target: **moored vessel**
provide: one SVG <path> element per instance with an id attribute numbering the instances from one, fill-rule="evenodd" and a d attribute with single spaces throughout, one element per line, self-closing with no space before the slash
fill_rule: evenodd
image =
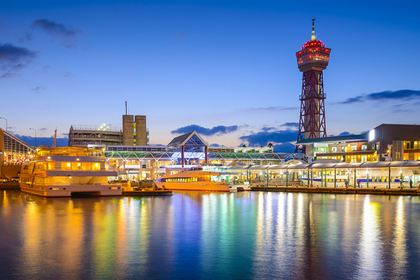
<path id="1" fill-rule="evenodd" d="M 184 171 L 175 174 L 163 176 L 155 180 L 156 187 L 171 190 L 183 190 L 206 191 L 234 192 L 236 192 L 239 185 L 234 185 L 233 182 L 229 182 L 229 174 L 225 174 L 221 172 L 203 170 L 203 167 L 194 167 Z"/>
<path id="2" fill-rule="evenodd" d="M 108 177 L 113 176 L 117 176 L 117 171 L 108 169 L 105 163 L 106 159 L 102 151 L 76 147 L 60 147 L 50 148 L 47 146 L 40 146 L 35 155 L 35 159 L 22 165 L 20 177 L 20 187 L 21 191 L 37 195 L 48 197 L 60 197 L 71 196 L 72 193 L 83 193 L 102 196 L 106 196 L 121 195 L 121 185 L 109 184 Z"/>

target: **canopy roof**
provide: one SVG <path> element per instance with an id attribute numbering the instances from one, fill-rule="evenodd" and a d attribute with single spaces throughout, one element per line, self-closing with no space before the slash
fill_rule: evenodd
<path id="1" fill-rule="evenodd" d="M 244 166 L 240 168 L 246 170 L 246 169 L 253 170 L 266 170 L 297 169 L 324 169 L 335 168 L 339 169 L 368 168 L 385 168 L 392 167 L 390 168 L 407 167 L 420 168 L 420 161 L 401 161 L 379 162 L 370 162 L 356 163 L 334 162 L 330 162 L 319 160 L 309 163 L 299 163 L 297 160 L 292 163 L 286 162 L 279 165 L 256 165 Z"/>
<path id="2" fill-rule="evenodd" d="M 201 136 L 195 131 L 194 131 L 187 133 L 174 138 L 167 146 L 168 150 L 176 150 L 181 149 L 181 146 L 184 146 L 184 149 L 187 150 L 193 149 L 196 150 L 200 149 L 201 147 L 208 146 L 207 142 L 205 142 Z"/>
<path id="3" fill-rule="evenodd" d="M 363 133 L 365 134 L 353 135 L 338 136 L 319 138 L 313 138 L 303 139 L 297 142 L 296 145 L 308 144 L 319 143 L 343 142 L 348 142 L 367 141 L 368 139 L 368 133 Z"/>

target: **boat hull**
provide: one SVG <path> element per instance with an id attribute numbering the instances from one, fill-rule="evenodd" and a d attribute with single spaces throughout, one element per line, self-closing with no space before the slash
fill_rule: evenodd
<path id="1" fill-rule="evenodd" d="M 163 188 L 167 190 L 180 190 L 201 191 L 213 191 L 226 192 L 230 192 L 229 185 L 226 183 L 204 182 L 190 182 L 186 183 L 174 182 L 157 182 L 156 180 L 155 184 L 159 187 L 157 188 Z"/>
<path id="2" fill-rule="evenodd" d="M 32 188 L 25 184 L 20 184 L 20 188 L 22 192 L 33 194 L 46 197 L 66 197 L 71 196 L 72 193 L 83 193 L 100 196 L 120 196 L 122 193 L 122 189 L 121 185 L 88 185 L 90 186 L 82 185 L 62 185 L 58 186 L 50 185 L 39 186 Z"/>
<path id="3" fill-rule="evenodd" d="M 251 191 L 249 182 L 242 182 L 240 183 L 233 183 L 232 187 L 235 188 L 238 192 L 243 191 Z"/>

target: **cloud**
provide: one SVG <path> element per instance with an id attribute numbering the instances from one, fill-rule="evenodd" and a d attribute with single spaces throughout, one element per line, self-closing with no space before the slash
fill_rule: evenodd
<path id="1" fill-rule="evenodd" d="M 36 141 L 37 146 L 41 145 L 45 145 L 52 146 L 53 144 L 53 137 L 38 137 L 37 136 Z M 35 137 L 23 135 L 14 134 L 14 136 L 15 136 L 31 146 L 35 146 Z M 63 147 L 68 146 L 68 138 L 57 138 L 57 146 L 59 147 Z"/>
<path id="2" fill-rule="evenodd" d="M 49 129 L 47 128 L 41 128 L 37 130 L 41 131 L 45 131 Z"/>
<path id="3" fill-rule="evenodd" d="M 287 122 L 281 125 L 282 126 L 290 127 L 293 128 L 297 128 L 299 127 L 299 123 L 297 122 Z"/>
<path id="4" fill-rule="evenodd" d="M 289 107 L 277 106 L 273 106 L 275 107 L 270 107 L 254 108 L 250 108 L 251 110 L 268 111 L 284 111 L 297 110 L 300 108 L 298 107 Z"/>
<path id="5" fill-rule="evenodd" d="M 0 77 L 3 78 L 11 77 L 17 75 L 16 73 L 26 67 L 36 55 L 36 53 L 25 48 L 13 46 L 13 45 L 7 43 L 5 44 L 0 44 Z"/>
<path id="6" fill-rule="evenodd" d="M 224 145 L 222 145 L 224 144 L 213 143 L 208 146 L 210 147 L 228 147 Z"/>
<path id="7" fill-rule="evenodd" d="M 343 132 L 337 135 L 332 134 L 327 136 L 330 136 L 328 137 L 341 136 L 345 136 L 350 135 L 352 134 L 346 131 L 344 132 Z"/>
<path id="8" fill-rule="evenodd" d="M 175 130 L 171 131 L 172 134 L 183 134 L 188 133 L 194 131 L 202 135 L 208 136 L 212 136 L 218 134 L 218 135 L 225 134 L 237 131 L 239 127 L 237 125 L 231 126 L 222 126 L 222 125 L 211 128 L 207 128 L 197 125 L 193 124 L 188 126 L 182 127 Z"/>
<path id="9" fill-rule="evenodd" d="M 0 75 L 0 78 L 8 78 L 18 76 L 18 74 L 13 74 L 15 73 L 6 72 L 8 73 L 4 73 Z"/>
<path id="10" fill-rule="evenodd" d="M 43 86 L 37 86 L 31 90 L 34 91 L 38 94 L 42 91 L 46 90 L 47 88 Z"/>
<path id="11" fill-rule="evenodd" d="M 279 145 L 274 145 L 274 150 L 275 152 L 284 153 L 294 153 L 295 149 L 295 145 L 288 142 L 284 142 L 286 143 L 277 144 Z"/>
<path id="12" fill-rule="evenodd" d="M 66 72 L 63 76 L 63 78 L 68 78 L 73 76 L 74 75 L 69 72 Z"/>
<path id="13" fill-rule="evenodd" d="M 278 144 L 278 143 L 293 142 L 297 141 L 298 131 L 296 130 L 289 130 L 291 129 L 283 130 L 279 130 L 275 128 L 271 127 L 262 128 L 260 132 L 250 134 L 250 135 L 241 136 L 240 139 L 247 142 L 249 146 L 265 146 L 270 142 Z"/>
<path id="14" fill-rule="evenodd" d="M 350 104 L 359 102 L 370 101 L 396 100 L 401 100 L 411 98 L 420 98 L 420 90 L 412 90 L 404 89 L 406 90 L 390 91 L 386 91 L 375 93 L 367 94 L 349 98 L 341 102 L 338 103 L 340 104 Z"/>
<path id="15" fill-rule="evenodd" d="M 38 19 L 33 22 L 31 26 L 35 29 L 41 30 L 51 36 L 51 40 L 55 40 L 57 39 L 61 41 L 61 45 L 70 48 L 76 47 L 77 35 L 82 32 L 76 29 L 63 25 L 65 24 L 58 23 L 44 19 Z"/>

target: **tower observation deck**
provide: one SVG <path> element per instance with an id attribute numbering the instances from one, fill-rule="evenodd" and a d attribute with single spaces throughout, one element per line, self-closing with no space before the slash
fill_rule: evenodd
<path id="1" fill-rule="evenodd" d="M 323 79 L 323 71 L 328 65 L 331 49 L 326 47 L 322 41 L 316 39 L 315 32 L 315 27 L 314 23 L 315 19 L 312 19 L 312 33 L 311 40 L 305 43 L 300 50 L 296 52 L 297 62 L 299 70 L 303 72 L 302 79 L 302 89 L 300 97 L 301 104 L 300 109 L 299 128 L 297 142 L 303 139 L 327 137 L 325 113 L 325 97 Z M 305 152 L 304 146 L 297 145 L 295 152 Z"/>

